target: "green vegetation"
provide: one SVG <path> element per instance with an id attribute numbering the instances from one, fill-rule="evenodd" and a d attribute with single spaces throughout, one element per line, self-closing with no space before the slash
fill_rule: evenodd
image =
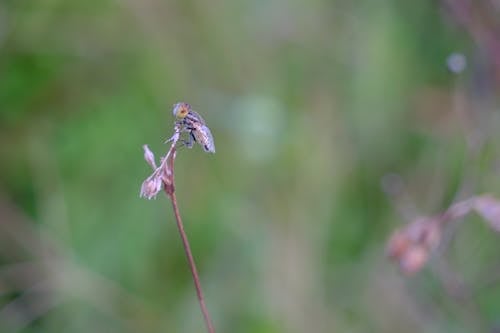
<path id="1" fill-rule="evenodd" d="M 162 142 L 171 136 L 173 127 L 172 104 L 182 101 L 190 103 L 205 119 L 214 137 L 217 154 L 206 154 L 198 144 L 191 149 L 180 148 L 176 160 L 177 198 L 217 332 L 265 333 L 314 332 L 485 332 L 498 322 L 499 290 L 496 279 L 464 300 L 449 290 L 450 274 L 460 280 L 457 287 L 476 287 L 500 265 L 498 237 L 474 217 L 468 217 L 439 257 L 415 277 L 406 278 L 385 257 L 385 244 L 391 232 L 416 214 L 428 215 L 445 210 L 454 200 L 486 192 L 499 196 L 500 126 L 498 111 L 500 69 L 488 61 L 489 48 L 436 1 L 174 1 L 83 1 L 1 1 L 0 5 L 0 332 L 204 332 L 203 321 L 169 201 L 163 194 L 150 201 L 138 198 L 141 183 L 151 172 L 143 159 L 142 144 L 148 144 L 159 157 L 169 148 Z M 467 66 L 460 74 L 448 71 L 447 58 L 455 52 L 465 55 Z M 478 1 L 476 10 L 485 12 L 485 1 Z M 448 257 L 448 271 L 438 266 Z"/>

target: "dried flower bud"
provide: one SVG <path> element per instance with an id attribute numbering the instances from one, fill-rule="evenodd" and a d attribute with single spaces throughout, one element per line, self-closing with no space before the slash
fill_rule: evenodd
<path id="1" fill-rule="evenodd" d="M 421 246 L 416 246 L 409 248 L 399 262 L 401 271 L 408 275 L 412 275 L 421 270 L 427 261 L 429 256 L 429 250 Z"/>
<path id="2" fill-rule="evenodd" d="M 403 272 L 410 275 L 415 273 L 422 269 L 428 260 L 431 253 L 440 243 L 443 231 L 443 227 L 449 222 L 462 218 L 472 210 L 476 211 L 488 224 L 495 231 L 500 232 L 500 200 L 497 199 L 490 195 L 482 195 L 458 202 L 454 204 L 447 210 L 443 213 L 435 216 L 427 217 L 419 217 L 405 227 L 394 232 L 389 241 L 387 247 L 387 253 L 390 258 L 398 263 Z"/>
<path id="3" fill-rule="evenodd" d="M 162 184 L 162 180 L 160 176 L 159 177 L 156 173 L 152 173 L 154 174 L 152 175 L 145 180 L 142 184 L 140 192 L 140 197 L 143 197 L 149 199 L 154 198 L 158 193 L 161 189 Z"/>
<path id="4" fill-rule="evenodd" d="M 420 217 L 402 229 L 395 231 L 388 242 L 387 253 L 390 258 L 398 263 L 400 268 L 403 273 L 410 275 L 414 274 L 423 268 L 427 261 L 432 250 L 439 244 L 441 237 L 441 225 L 438 218 L 434 217 Z"/>
<path id="5" fill-rule="evenodd" d="M 406 253 L 409 247 L 413 245 L 411 241 L 407 236 L 404 230 L 396 230 L 392 235 L 388 242 L 387 249 L 386 247 L 386 252 L 389 258 L 393 259 L 398 260 Z"/>
<path id="6" fill-rule="evenodd" d="M 154 153 L 149 149 L 148 145 L 143 145 L 144 154 L 144 158 L 149 165 L 153 168 L 153 170 L 157 168 L 156 164 L 155 159 Z"/>

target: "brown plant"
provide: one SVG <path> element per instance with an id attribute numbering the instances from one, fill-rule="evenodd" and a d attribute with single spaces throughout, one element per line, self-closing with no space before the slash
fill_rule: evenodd
<path id="1" fill-rule="evenodd" d="M 174 164 L 177 151 L 177 145 L 183 132 L 189 132 L 191 129 L 185 127 L 182 121 L 176 121 L 174 128 L 174 133 L 170 139 L 165 142 L 171 142 L 170 148 L 165 156 L 160 159 L 160 167 L 156 166 L 155 158 L 153 153 L 146 144 L 143 146 L 144 154 L 144 158 L 149 165 L 153 168 L 153 172 L 142 184 L 140 192 L 140 196 L 148 199 L 155 198 L 162 188 L 171 201 L 176 222 L 187 258 L 195 287 L 199 304 L 204 317 L 205 324 L 209 333 L 216 333 L 205 302 L 198 273 L 189 243 L 182 221 L 179 210 L 175 193 Z M 179 103 L 174 106 L 174 116 L 175 114 L 175 107 L 182 103 Z"/>
<path id="2" fill-rule="evenodd" d="M 452 205 L 444 212 L 435 216 L 425 217 L 418 217 L 402 228 L 394 231 L 387 244 L 387 254 L 391 260 L 396 262 L 403 273 L 410 275 L 415 274 L 423 268 L 429 259 L 432 252 L 440 243 L 444 229 L 450 224 L 464 217 L 471 212 L 475 212 L 482 217 L 487 224 L 496 232 L 500 232 L 500 201 L 491 195 L 486 194 L 470 198 L 456 203 Z"/>

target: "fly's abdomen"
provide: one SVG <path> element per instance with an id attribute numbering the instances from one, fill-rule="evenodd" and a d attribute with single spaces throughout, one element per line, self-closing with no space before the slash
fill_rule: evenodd
<path id="1" fill-rule="evenodd" d="M 211 133 L 208 127 L 204 125 L 198 124 L 197 123 L 192 131 L 192 134 L 197 142 L 201 145 L 206 152 L 215 153 L 215 147 L 213 138 Z"/>

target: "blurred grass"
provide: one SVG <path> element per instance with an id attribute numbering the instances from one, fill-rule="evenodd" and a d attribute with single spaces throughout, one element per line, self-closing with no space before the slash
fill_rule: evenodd
<path id="1" fill-rule="evenodd" d="M 471 320 L 470 329 L 494 321 L 499 302 L 487 292 L 480 300 L 479 315 L 461 318 L 459 305 L 443 310 L 440 305 L 449 301 L 433 275 L 407 282 L 383 259 L 385 238 L 402 219 L 380 186 L 385 174 L 399 174 L 417 212 L 428 214 L 444 209 L 469 180 L 473 185 L 465 193 L 497 192 L 497 153 L 496 96 L 487 96 L 494 108 L 478 102 L 474 84 L 481 55 L 465 33 L 453 26 L 435 2 L 388 1 L 381 3 L 332 1 L 211 2 L 203 1 L 45 1 L 32 2 L 4 1 L 0 6 L 0 197 L 8 211 L 0 211 L 5 226 L 22 223 L 35 234 L 45 234 L 59 246 L 53 254 L 42 241 L 42 258 L 5 234 L 8 244 L 0 254 L 4 269 L 19 261 L 62 260 L 63 273 L 40 269 L 40 282 L 50 281 L 49 294 L 61 297 L 56 306 L 36 316 L 30 316 L 31 300 L 13 311 L 24 316 L 22 332 L 159 331 L 190 332 L 204 329 L 168 200 L 162 197 L 150 202 L 138 198 L 140 184 L 150 171 L 142 157 L 141 145 L 147 142 L 159 157 L 167 148 L 162 143 L 172 131 L 171 104 L 186 100 L 204 116 L 215 138 L 217 155 L 205 155 L 199 147 L 181 150 L 175 163 L 179 203 L 200 272 L 208 304 L 219 332 L 421 332 L 457 332 L 457 322 Z M 475 268 L 476 253 L 486 252 L 478 266 L 495 265 L 496 237 L 478 227 L 470 227 L 456 243 L 461 271 Z M 446 57 L 457 50 L 471 59 L 469 69 L 457 76 L 446 70 Z M 9 304 L 25 290 L 13 288 L 0 271 L 3 304 Z M 486 145 L 475 152 L 467 142 L 470 132 L 482 133 Z M 20 331 L 15 324 L 5 323 L 5 331 Z M 90 278 L 79 270 L 106 279 Z"/>

